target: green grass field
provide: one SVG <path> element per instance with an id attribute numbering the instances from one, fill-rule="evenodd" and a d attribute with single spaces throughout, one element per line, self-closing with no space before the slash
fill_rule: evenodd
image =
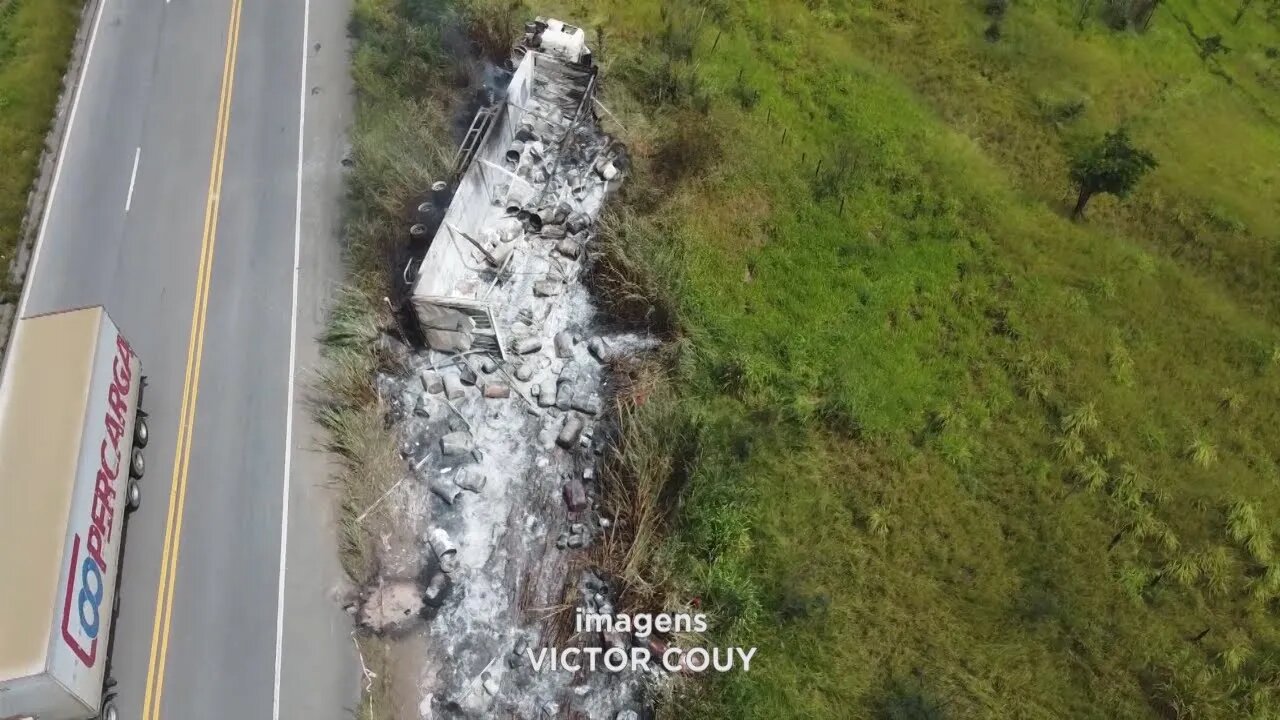
<path id="1" fill-rule="evenodd" d="M 535 8 L 604 31 L 605 103 L 621 120 L 637 163 L 613 237 L 636 288 L 683 339 L 670 379 L 680 400 L 630 432 L 681 435 L 678 491 L 662 568 L 716 614 L 713 642 L 760 646 L 753 672 L 715 678 L 679 706 L 691 717 L 1268 718 L 1280 716 L 1280 566 L 1274 552 L 1280 460 L 1280 5 L 1260 0 L 1234 25 L 1237 0 L 1170 0 L 1159 6 L 1146 31 L 1113 29 L 1108 18 L 1131 3 L 1101 1 L 1080 21 L 1078 1 L 1012 2 L 994 33 L 986 2 L 771 0 L 670 3 L 607 0 Z M 1069 148 L 1122 124 L 1161 164 L 1127 200 L 1095 199 L 1083 224 L 1070 222 Z M 1216 34 L 1231 51 L 1202 58 L 1202 40 Z"/>
<path id="2" fill-rule="evenodd" d="M 7 270 L 16 246 L 27 199 L 55 108 L 61 83 L 77 28 L 82 0 L 0 0 L 0 160 L 0 270 Z M 17 289 L 8 289 L 4 280 L 0 280 L 0 299 Z"/>

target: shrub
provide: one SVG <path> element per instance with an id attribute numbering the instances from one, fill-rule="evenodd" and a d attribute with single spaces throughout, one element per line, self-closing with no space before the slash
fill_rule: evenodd
<path id="1" fill-rule="evenodd" d="M 1216 448 L 1207 438 L 1201 437 L 1196 437 L 1188 446 L 1186 450 L 1187 457 L 1196 465 L 1202 468 L 1206 468 L 1210 467 L 1216 463 L 1218 458 L 1218 453 Z"/>
<path id="2" fill-rule="evenodd" d="M 1079 191 L 1077 202 L 1072 213 L 1072 218 L 1080 218 L 1089 200 L 1097 193 L 1108 193 L 1120 198 L 1126 197 L 1149 171 L 1157 167 L 1157 162 L 1151 154 L 1134 146 L 1131 142 L 1126 129 L 1122 127 L 1107 134 L 1098 141 L 1077 149 L 1071 161 L 1070 174 L 1072 181 L 1077 184 Z"/>

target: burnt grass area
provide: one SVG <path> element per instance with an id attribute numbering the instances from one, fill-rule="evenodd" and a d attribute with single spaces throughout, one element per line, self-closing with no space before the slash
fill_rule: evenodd
<path id="1" fill-rule="evenodd" d="M 325 340 L 327 362 L 316 386 L 316 413 L 330 433 L 330 448 L 343 459 L 342 546 L 344 564 L 356 587 L 348 601 L 357 625 L 369 635 L 360 644 L 375 676 L 361 710 L 367 717 L 412 717 L 425 702 L 441 713 L 481 717 L 499 707 L 535 714 L 553 706 L 603 717 L 648 705 L 645 679 L 601 675 L 586 680 L 523 670 L 518 651 L 533 644 L 597 644 L 607 639 L 575 636 L 565 625 L 573 606 L 596 611 L 622 602 L 656 608 L 653 586 L 637 595 L 620 545 L 653 536 L 649 519 L 636 531 L 615 487 L 624 474 L 613 450 L 624 446 L 623 408 L 641 396 L 657 342 L 644 321 L 597 309 L 591 293 L 604 230 L 597 216 L 607 178 L 627 161 L 606 139 L 590 139 L 577 160 L 546 162 L 552 182 L 590 180 L 572 202 L 585 219 L 570 238 L 549 219 L 496 235 L 533 261 L 551 252 L 549 274 L 540 281 L 522 269 L 480 271 L 500 325 L 510 333 L 509 356 L 447 355 L 421 349 L 423 338 L 407 306 L 407 280 L 416 274 L 450 199 L 438 184 L 448 178 L 457 142 L 475 111 L 499 98 L 513 66 L 492 56 L 499 30 L 480 21 L 475 8 L 420 7 L 360 2 L 351 26 L 357 42 L 355 74 L 360 100 L 350 162 L 348 238 L 349 283 L 336 299 Z M 470 260 L 482 264 L 489 252 L 507 251 L 498 243 Z M 603 157 L 595 168 L 582 161 Z"/>

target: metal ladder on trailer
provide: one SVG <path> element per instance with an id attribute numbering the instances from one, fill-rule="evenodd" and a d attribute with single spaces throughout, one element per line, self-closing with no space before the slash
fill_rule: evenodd
<path id="1" fill-rule="evenodd" d="M 490 106 L 478 110 L 454 158 L 452 170 L 452 178 L 456 182 L 461 176 L 473 158 L 483 137 L 491 122 L 497 106 Z"/>

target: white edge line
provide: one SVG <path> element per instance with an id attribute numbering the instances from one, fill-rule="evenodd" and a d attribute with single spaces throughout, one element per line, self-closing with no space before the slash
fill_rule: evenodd
<path id="1" fill-rule="evenodd" d="M 304 0 L 301 78 L 299 98 L 299 121 L 295 212 L 294 254 L 290 326 L 290 339 L 286 420 L 284 471 L 282 495 L 281 527 L 275 647 L 272 720 L 279 720 L 285 596 L 288 528 L 291 479 L 291 468 L 296 365 L 297 325 L 301 238 L 303 172 L 305 141 L 305 116 L 307 92 L 307 67 L 308 61 L 310 0 Z"/>
<path id="2" fill-rule="evenodd" d="M 135 155 L 130 178 L 128 192 L 125 205 L 125 213 L 129 213 L 134 192 L 140 157 L 140 145 L 135 151 Z"/>
<path id="3" fill-rule="evenodd" d="M 72 136 L 82 90 L 86 84 L 101 19 L 104 14 L 108 0 L 100 0 L 93 23 L 83 63 L 80 69 L 69 113 L 68 122 L 58 152 L 48 198 L 46 198 L 31 260 L 24 280 L 17 318 L 25 316 L 29 295 L 34 283 L 48 222 L 51 215 L 59 185 L 63 162 L 69 142 Z"/>

